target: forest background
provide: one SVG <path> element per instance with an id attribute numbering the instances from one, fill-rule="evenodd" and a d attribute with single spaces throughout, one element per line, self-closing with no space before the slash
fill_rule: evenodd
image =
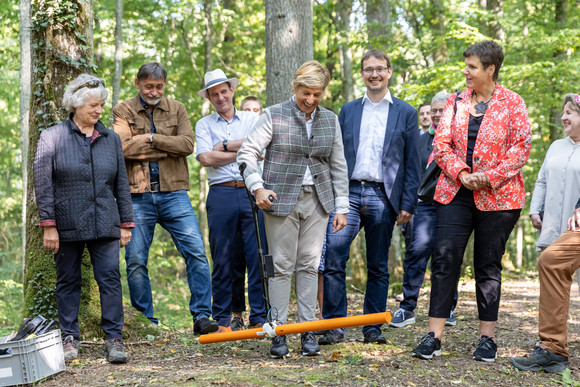
<path id="1" fill-rule="evenodd" d="M 368 47 L 382 48 L 390 55 L 394 72 L 390 88 L 393 94 L 417 107 L 442 89 L 450 92 L 465 88 L 462 51 L 470 44 L 488 38 L 496 39 L 504 47 L 505 59 L 498 82 L 520 94 L 527 104 L 533 131 L 532 153 L 524 169 L 528 206 L 536 177 L 550 142 L 563 136 L 560 114 L 562 97 L 567 93 L 580 93 L 580 0 L 535 1 L 531 0 L 419 0 L 415 1 L 389 0 L 321 0 L 312 2 L 312 28 L 313 56 L 328 68 L 333 77 L 322 104 L 338 112 L 342 104 L 363 95 L 364 85 L 359 74 L 359 58 Z M 274 94 L 267 95 L 265 1 L 124 0 L 122 16 L 122 70 L 117 71 L 120 81 L 118 101 L 135 96 L 133 81 L 140 64 L 153 60 L 163 63 L 169 74 L 167 95 L 186 104 L 193 125 L 202 116 L 211 112 L 209 104 L 197 96 L 206 69 L 221 68 L 229 75 L 241 79 L 236 94 L 236 105 L 247 95 L 256 95 L 269 104 L 274 101 Z M 0 221 L 0 336 L 20 322 L 23 284 L 23 169 L 19 109 L 20 85 L 19 3 L 15 0 L 0 2 Z M 168 234 L 159 227 L 151 250 L 150 269 L 158 312 L 166 317 L 165 323 L 178 329 L 191 327 L 187 306 L 188 292 L 183 263 Z M 120 0 L 93 0 L 94 30 L 94 72 L 104 79 L 110 91 L 115 73 L 115 33 L 115 10 Z M 517 274 L 536 269 L 535 233 L 529 221 L 526 207 L 508 243 L 503 267 Z M 205 233 L 205 173 L 194 157 L 190 157 L 191 183 L 190 197 Z M 400 292 L 404 246 L 400 233 L 396 233 L 391 250 L 391 295 Z M 353 245 L 349 270 L 350 281 L 355 287 L 365 288 L 363 235 Z M 295 1 L 266 0 L 283 14 Z M 110 127 L 112 102 L 110 97 L 101 120 Z M 472 255 L 467 249 L 463 274 L 471 276 Z M 75 0 L 62 0 L 60 5 L 77 4 Z"/>

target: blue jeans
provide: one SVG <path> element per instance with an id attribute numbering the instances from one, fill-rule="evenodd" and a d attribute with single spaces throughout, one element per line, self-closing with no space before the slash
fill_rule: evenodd
<path id="1" fill-rule="evenodd" d="M 158 320 L 154 316 L 151 287 L 147 266 L 150 246 L 153 238 L 156 222 L 169 232 L 176 247 L 185 260 L 188 283 L 191 295 L 189 304 L 189 308 L 194 321 L 211 315 L 211 293 L 210 270 L 201 234 L 194 211 L 186 191 L 181 190 L 172 192 L 165 192 L 132 194 L 132 201 L 134 213 L 135 225 L 131 241 L 125 248 L 125 257 L 127 265 L 127 278 L 129 286 L 131 302 L 134 308 L 141 312 L 151 321 L 157 324 Z"/>
<path id="2" fill-rule="evenodd" d="M 213 318 L 217 321 L 220 326 L 230 326 L 233 299 L 232 288 L 234 272 L 233 267 L 237 261 L 242 261 L 247 266 L 248 274 L 248 298 L 251 310 L 249 320 L 252 326 L 266 321 L 266 310 L 263 297 L 261 278 L 257 250 L 257 242 L 252 210 L 245 188 L 228 187 L 211 185 L 207 200 L 207 209 L 209 232 L 209 240 L 213 264 L 212 281 L 213 304 L 212 309 Z M 262 248 L 267 255 L 267 248 L 263 217 L 260 210 L 259 217 Z M 242 283 L 241 296 L 244 300 L 244 288 Z"/>
<path id="3" fill-rule="evenodd" d="M 411 238 L 403 264 L 404 273 L 403 282 L 403 289 L 404 299 L 400 304 L 400 308 L 410 311 L 413 311 L 416 307 L 421 286 L 422 286 L 428 261 L 433 251 L 435 242 L 436 208 L 434 204 L 419 202 L 417 208 L 416 212 L 413 217 L 413 223 L 411 227 Z"/>
<path id="4" fill-rule="evenodd" d="M 388 261 L 388 252 L 397 215 L 385 194 L 382 184 L 362 184 L 356 181 L 351 181 L 349 188 L 349 198 L 350 204 L 346 228 L 332 235 L 332 221 L 334 214 L 330 215 L 326 238 L 326 258 L 324 274 L 324 290 L 323 315 L 325 319 L 347 316 L 346 279 L 346 264 L 349 258 L 350 245 L 357 235 L 360 229 L 364 227 L 366 239 L 367 267 L 367 283 L 364 304 L 364 314 L 385 312 L 389 284 Z M 366 335 L 373 330 L 380 330 L 380 325 L 364 326 L 362 332 Z"/>

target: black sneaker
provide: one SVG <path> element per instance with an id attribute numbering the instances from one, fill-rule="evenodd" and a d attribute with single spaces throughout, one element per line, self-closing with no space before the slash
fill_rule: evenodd
<path id="1" fill-rule="evenodd" d="M 311 332 L 301 333 L 301 347 L 303 356 L 316 356 L 320 354 L 320 346 L 317 342 L 314 333 Z"/>
<path id="2" fill-rule="evenodd" d="M 376 330 L 373 330 L 368 333 L 364 335 L 364 343 L 386 344 L 386 340 L 385 338 L 380 331 Z"/>
<path id="3" fill-rule="evenodd" d="M 439 339 L 435 338 L 434 332 L 430 332 L 423 336 L 418 346 L 413 350 L 412 356 L 418 358 L 428 360 L 432 359 L 435 356 L 441 356 L 441 343 Z"/>
<path id="4" fill-rule="evenodd" d="M 233 317 L 231 321 L 230 326 L 232 331 L 244 330 L 247 328 L 246 327 L 242 318 L 238 317 Z"/>
<path id="5" fill-rule="evenodd" d="M 480 361 L 490 362 L 494 362 L 497 357 L 497 346 L 492 337 L 487 337 L 489 336 L 482 335 L 477 345 L 477 347 L 473 354 L 473 359 Z"/>
<path id="6" fill-rule="evenodd" d="M 324 334 L 317 342 L 321 345 L 332 345 L 337 343 L 344 342 L 345 338 L 345 334 L 337 329 L 333 329 L 331 330 L 327 330 Z"/>
<path id="7" fill-rule="evenodd" d="M 194 323 L 194 335 L 198 335 L 212 333 L 218 331 L 219 327 L 217 322 L 210 319 L 206 317 L 203 317 L 199 319 Z"/>
<path id="8" fill-rule="evenodd" d="M 285 335 L 283 336 L 276 336 L 271 340 L 270 354 L 272 358 L 282 358 L 290 353 L 286 342 L 286 337 Z"/>
<path id="9" fill-rule="evenodd" d="M 551 373 L 558 373 L 562 372 L 569 367 L 568 357 L 554 353 L 546 349 L 543 349 L 538 346 L 530 352 L 528 356 L 524 357 L 513 357 L 508 360 L 515 367 L 520 370 L 529 371 L 543 371 Z"/>
<path id="10" fill-rule="evenodd" d="M 494 362 L 497 357 L 497 344 L 493 342 L 493 337 L 489 337 L 485 335 L 483 335 L 477 344 L 477 347 L 473 353 L 473 359 L 481 361 Z"/>

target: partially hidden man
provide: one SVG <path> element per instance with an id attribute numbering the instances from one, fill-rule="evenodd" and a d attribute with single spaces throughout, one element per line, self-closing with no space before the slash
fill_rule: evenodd
<path id="1" fill-rule="evenodd" d="M 194 334 L 204 334 L 218 331 L 218 324 L 209 318 L 211 314 L 211 293 L 210 270 L 197 220 L 187 193 L 189 189 L 189 178 L 187 158 L 194 151 L 194 134 L 185 107 L 182 103 L 163 97 L 166 85 L 167 74 L 163 66 L 155 61 L 141 66 L 134 83 L 139 92 L 137 96 L 118 105 L 113 109 L 114 120 L 113 127 L 121 138 L 130 186 L 132 203 L 135 216 L 135 226 L 133 238 L 126 248 L 127 277 L 132 305 L 153 323 L 159 324 L 154 312 L 150 280 L 147 267 L 150 247 L 157 222 L 169 232 L 178 250 L 185 260 L 188 282 L 191 294 L 189 305 L 194 324 Z"/>

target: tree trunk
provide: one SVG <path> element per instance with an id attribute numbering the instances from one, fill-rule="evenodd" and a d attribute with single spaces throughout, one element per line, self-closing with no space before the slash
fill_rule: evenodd
<path id="1" fill-rule="evenodd" d="M 209 231 L 207 223 L 207 214 L 206 203 L 207 195 L 209 190 L 206 169 L 200 166 L 199 175 L 199 182 L 200 186 L 199 191 L 199 204 L 198 209 L 199 217 L 198 221 L 201 233 L 203 237 L 207 256 L 211 257 L 209 246 Z M 212 51 L 214 43 L 214 34 L 212 14 L 212 10 L 213 4 L 212 0 L 204 0 L 205 27 L 204 40 L 205 50 L 204 73 L 213 70 L 213 62 Z M 210 111 L 210 102 L 205 98 L 202 107 L 202 116 L 208 115 Z"/>
<path id="2" fill-rule="evenodd" d="M 391 5 L 390 0 L 367 0 L 366 4 L 366 8 L 368 43 L 368 48 L 381 48 L 386 52 L 390 51 L 392 23 Z"/>
<path id="3" fill-rule="evenodd" d="M 92 72 L 92 2 L 84 0 L 70 0 L 66 3 L 46 0 L 32 0 L 32 83 L 33 93 L 30 109 L 30 127 L 34 129 L 29 131 L 27 167 L 28 175 L 32 177 L 32 164 L 35 154 L 40 132 L 66 118 L 68 114 L 60 107 L 65 88 L 71 79 L 83 72 Z M 43 231 L 38 225 L 39 220 L 31 178 L 27 186 L 27 203 L 24 296 L 24 316 L 31 317 L 40 314 L 48 318 L 57 319 L 55 292 L 56 277 L 53 254 L 43 248 Z M 79 320 L 83 335 L 91 337 L 102 335 L 100 328 L 100 309 L 98 288 L 94 279 L 88 254 L 85 253 L 82 265 L 82 296 Z"/>
<path id="4" fill-rule="evenodd" d="M 433 33 L 435 37 L 435 42 L 434 63 L 444 63 L 448 62 L 449 58 L 448 50 L 446 40 L 445 6 L 442 0 L 432 0 L 432 17 L 429 24 L 433 30 Z"/>
<path id="5" fill-rule="evenodd" d="M 117 105 L 119 101 L 120 95 L 121 82 L 122 70 L 122 59 L 123 55 L 122 42 L 122 29 L 123 7 L 123 0 L 116 0 L 115 7 L 115 56 L 114 65 L 113 86 L 112 105 L 113 107 Z"/>
<path id="6" fill-rule="evenodd" d="M 524 240 L 524 230 L 525 222 L 524 217 L 520 217 L 519 221 L 517 222 L 517 226 L 516 231 L 517 229 L 516 244 L 516 253 L 515 266 L 517 269 L 521 269 L 523 260 Z"/>
<path id="7" fill-rule="evenodd" d="M 352 0 L 337 0 L 336 15 L 334 18 L 335 26 L 338 37 L 339 55 L 339 59 L 341 71 L 342 87 L 342 96 L 345 102 L 348 102 L 354 100 L 354 88 L 353 73 L 352 52 L 350 47 L 348 35 L 350 30 L 350 16 L 352 12 Z"/>
<path id="8" fill-rule="evenodd" d="M 266 34 L 266 73 L 267 107 L 288 100 L 292 94 L 290 83 L 297 69 L 305 62 L 313 58 L 313 17 L 311 0 L 266 0 L 265 4 L 266 12 L 265 26 Z"/>
<path id="9" fill-rule="evenodd" d="M 22 157 L 22 186 L 27 188 L 28 176 L 27 162 L 28 156 L 29 119 L 30 109 L 31 87 L 31 8 L 31 0 L 21 0 L 20 3 L 20 70 L 20 104 L 19 108 L 20 128 L 20 138 Z M 27 190 L 23 188 L 22 193 L 22 258 L 25 263 L 26 231 Z"/>
<path id="10" fill-rule="evenodd" d="M 502 26 L 501 27 L 500 21 L 503 17 L 503 7 L 502 0 L 487 0 L 486 8 L 493 16 L 489 23 L 487 27 L 488 31 L 488 35 L 493 39 L 501 41 L 504 41 L 505 37 L 505 33 Z"/>

